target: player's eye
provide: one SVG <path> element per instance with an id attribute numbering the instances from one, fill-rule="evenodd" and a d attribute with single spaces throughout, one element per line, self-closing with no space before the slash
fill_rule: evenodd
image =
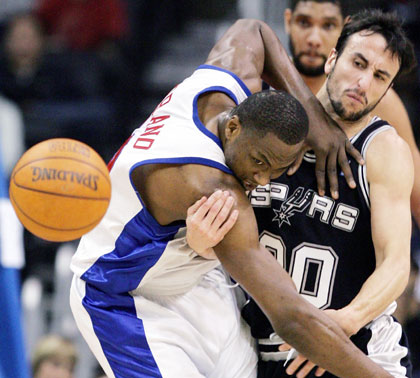
<path id="1" fill-rule="evenodd" d="M 355 59 L 354 64 L 357 68 L 363 68 L 363 65 L 361 61 L 357 60 L 356 61 Z"/>
<path id="2" fill-rule="evenodd" d="M 336 28 L 336 24 L 332 23 L 327 23 L 323 25 L 324 30 L 330 31 L 335 29 Z"/>
<path id="3" fill-rule="evenodd" d="M 264 165 L 264 162 L 256 158 L 253 158 L 253 160 L 255 163 L 256 164 L 260 166 Z"/>
<path id="4" fill-rule="evenodd" d="M 376 78 L 382 81 L 385 81 L 385 78 L 381 75 L 377 73 L 374 74 L 375 78 Z"/>
<path id="5" fill-rule="evenodd" d="M 304 19 L 298 19 L 296 22 L 298 26 L 303 27 L 301 28 L 306 28 L 310 27 L 310 24 L 308 20 Z"/>

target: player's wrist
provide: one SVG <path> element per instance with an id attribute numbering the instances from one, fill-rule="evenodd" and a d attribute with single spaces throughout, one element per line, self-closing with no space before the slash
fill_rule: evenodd
<path id="1" fill-rule="evenodd" d="M 344 332 L 349 336 L 351 336 L 355 334 L 364 326 L 362 318 L 359 315 L 358 311 L 351 307 L 350 305 L 339 310 L 338 311 L 342 320 L 340 323 Z"/>

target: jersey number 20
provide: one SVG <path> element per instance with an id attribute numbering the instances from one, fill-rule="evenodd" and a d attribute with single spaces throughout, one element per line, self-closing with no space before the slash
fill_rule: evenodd
<path id="1" fill-rule="evenodd" d="M 312 304 L 321 309 L 327 308 L 330 304 L 338 261 L 338 256 L 331 247 L 302 242 L 292 250 L 288 272 L 295 284 L 299 293 Z M 260 236 L 260 241 L 277 259 L 284 269 L 286 267 L 286 250 L 285 245 L 281 237 L 264 230 Z"/>

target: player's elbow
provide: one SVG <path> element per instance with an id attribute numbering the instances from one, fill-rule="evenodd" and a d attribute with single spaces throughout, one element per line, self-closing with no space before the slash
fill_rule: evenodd
<path id="1" fill-rule="evenodd" d="M 236 26 L 244 30 L 248 30 L 250 29 L 256 31 L 254 30 L 259 30 L 265 25 L 267 25 L 262 21 L 257 19 L 249 18 L 244 18 L 240 19 L 235 22 L 235 26 Z"/>

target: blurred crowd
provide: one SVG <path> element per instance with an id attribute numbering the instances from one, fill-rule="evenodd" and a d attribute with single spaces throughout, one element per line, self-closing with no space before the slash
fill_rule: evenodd
<path id="1" fill-rule="evenodd" d="M 24 151 L 42 140 L 57 137 L 73 138 L 91 145 L 107 161 L 130 134 L 131 130 L 141 123 L 150 111 L 143 106 L 143 100 L 154 91 L 163 96 L 168 88 L 150 88 L 145 85 L 144 77 L 149 66 L 159 58 L 163 43 L 170 34 L 182 33 L 187 22 L 198 18 L 231 21 L 240 15 L 246 1 L 182 1 L 164 0 L 160 1 L 136 0 L 2 0 L 0 7 L 0 149 L 6 177 L 10 176 L 13 166 Z M 31 356 L 34 376 L 39 378 L 56 377 L 72 377 L 78 360 L 85 358 L 83 349 L 75 341 L 68 307 L 66 298 L 54 305 L 54 293 L 58 291 L 56 273 L 68 276 L 68 260 L 76 244 L 61 245 L 44 241 L 26 232 L 24 238 L 26 263 L 21 276 L 31 301 L 48 309 L 42 313 L 42 327 L 28 331 L 28 349 Z M 418 335 L 420 331 L 420 237 L 416 226 L 413 233 L 413 266 L 409 286 L 401 298 L 397 316 L 410 335 Z M 420 2 L 416 0 L 397 1 L 371 0 L 348 0 L 349 14 L 368 5 L 398 12 L 405 21 L 406 30 L 416 49 L 417 58 L 420 62 L 420 36 L 417 30 L 420 20 Z M 413 125 L 413 131 L 419 144 L 420 138 L 420 69 L 396 83 L 395 88 L 403 100 Z M 420 371 L 420 339 L 411 337 L 413 365 Z M 34 325 L 37 318 L 29 304 L 27 311 Z M 103 373 L 93 365 L 89 371 L 98 378 Z M 278 20 L 279 25 L 283 23 L 283 14 L 270 14 Z M 259 1 L 263 7 L 274 6 L 272 1 Z M 59 315 L 53 313 L 54 308 L 67 312 Z M 67 292 L 68 286 L 61 283 L 63 292 Z M 38 293 L 41 299 L 36 302 L 34 293 Z M 86 374 L 79 373 L 81 378 L 87 378 Z"/>

